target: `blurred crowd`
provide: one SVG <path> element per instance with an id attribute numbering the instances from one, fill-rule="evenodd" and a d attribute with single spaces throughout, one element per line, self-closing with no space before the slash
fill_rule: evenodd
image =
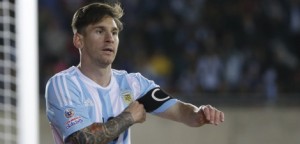
<path id="1" fill-rule="evenodd" d="M 122 20 L 124 24 L 124 29 L 120 34 L 120 44 L 117 57 L 113 65 L 114 69 L 124 69 L 130 72 L 139 72 L 150 79 L 152 79 L 162 87 L 173 93 L 180 93 L 186 95 L 193 95 L 199 93 L 219 93 L 240 94 L 258 94 L 275 99 L 279 94 L 300 93 L 300 66 L 299 62 L 300 54 L 300 0 L 121 0 L 121 4 L 124 9 L 125 14 Z M 90 0 L 39 0 L 39 19 L 40 89 L 40 93 L 44 94 L 45 83 L 53 74 L 69 67 L 79 63 L 79 55 L 77 49 L 73 46 L 72 39 L 73 34 L 70 25 L 72 16 L 76 9 L 87 3 L 94 2 Z M 106 0 L 112 3 L 117 0 Z"/>

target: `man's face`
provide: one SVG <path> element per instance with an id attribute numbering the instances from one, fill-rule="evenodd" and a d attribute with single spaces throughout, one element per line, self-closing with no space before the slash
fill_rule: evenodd
<path id="1" fill-rule="evenodd" d="M 107 66 L 111 64 L 114 60 L 117 52 L 119 41 L 118 35 L 119 31 L 115 22 L 112 17 L 106 16 L 101 19 L 102 20 L 95 24 L 87 26 L 84 32 L 83 37 L 83 48 L 81 49 L 82 59 L 85 59 L 87 62 L 101 66 Z"/>

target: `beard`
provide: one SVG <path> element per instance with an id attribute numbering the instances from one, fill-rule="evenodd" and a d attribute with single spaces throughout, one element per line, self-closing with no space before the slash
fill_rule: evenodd
<path id="1" fill-rule="evenodd" d="M 84 63 L 89 65 L 92 66 L 100 67 L 105 68 L 108 66 L 109 66 L 114 62 L 116 55 L 116 51 L 112 53 L 106 53 L 102 51 L 87 51 L 84 49 L 81 53 L 81 58 Z"/>
<path id="2" fill-rule="evenodd" d="M 97 65 L 101 67 L 106 67 L 110 65 L 114 62 L 115 56 L 116 55 L 110 56 L 105 56 L 107 55 L 103 56 L 98 56 L 96 62 Z"/>

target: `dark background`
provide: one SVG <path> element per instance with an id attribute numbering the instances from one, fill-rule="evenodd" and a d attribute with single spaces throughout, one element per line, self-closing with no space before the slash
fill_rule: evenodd
<path id="1" fill-rule="evenodd" d="M 234 106 L 239 105 L 245 106 L 273 104 L 286 106 L 295 105 L 299 106 L 300 100 L 300 68 L 299 63 L 300 51 L 299 47 L 300 41 L 300 0 L 294 0 L 176 0 L 122 0 L 121 4 L 124 9 L 125 14 L 122 20 L 124 24 L 124 29 L 120 34 L 120 43 L 117 57 L 113 65 L 114 69 L 124 69 L 130 72 L 139 72 L 148 78 L 153 80 L 163 88 L 176 97 L 195 103 L 209 103 Z M 77 65 L 79 61 L 79 55 L 77 49 L 73 46 L 72 39 L 71 20 L 74 12 L 80 7 L 95 1 L 73 0 L 39 0 L 39 33 L 40 91 L 41 99 L 44 99 L 45 84 L 52 75 L 73 65 Z M 117 1 L 107 1 L 113 3 Z"/>

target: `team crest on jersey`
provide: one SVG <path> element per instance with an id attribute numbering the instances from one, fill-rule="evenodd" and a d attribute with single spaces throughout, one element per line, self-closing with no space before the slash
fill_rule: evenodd
<path id="1" fill-rule="evenodd" d="M 122 96 L 123 100 L 126 104 L 130 104 L 133 100 L 132 94 L 128 91 L 124 91 L 126 92 L 122 92 Z"/>
<path id="2" fill-rule="evenodd" d="M 73 109 L 69 108 L 65 110 L 64 115 L 66 118 L 70 118 L 74 116 L 75 113 Z"/>

